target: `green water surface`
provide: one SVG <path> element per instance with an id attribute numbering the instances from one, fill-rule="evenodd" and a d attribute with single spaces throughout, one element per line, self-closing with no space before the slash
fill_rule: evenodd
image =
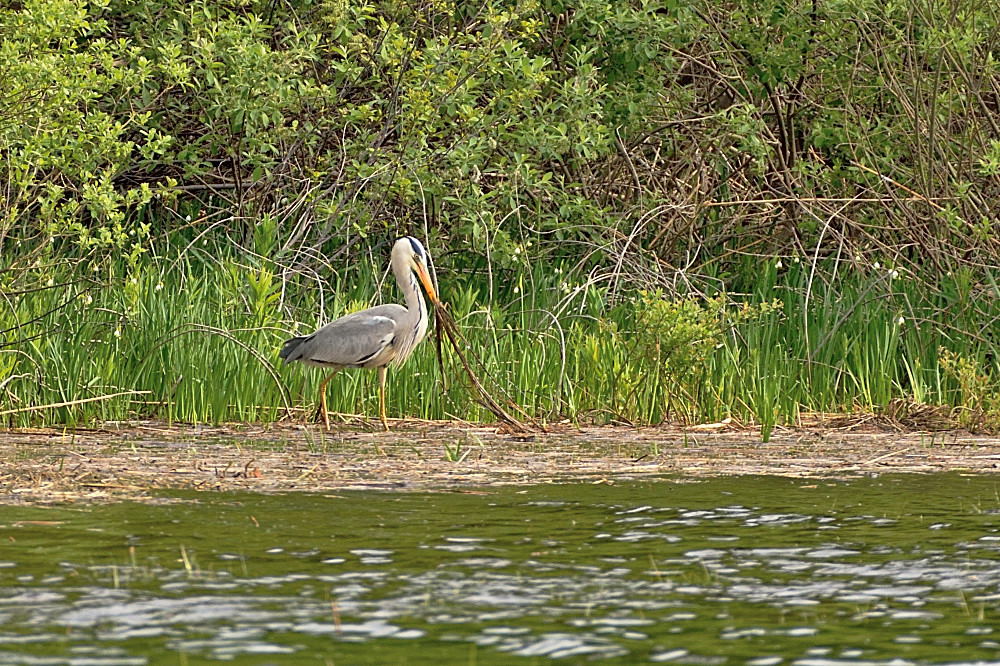
<path id="1" fill-rule="evenodd" d="M 335 495 L 174 493 L 158 504 L 122 503 L 47 508 L 0 506 L 0 664 L 192 664 L 221 661 L 239 664 L 397 664 L 667 663 L 777 665 L 1000 663 L 1000 477 L 948 474 L 823 481 L 751 476 L 702 480 L 680 479 L 620 485 L 568 484 L 437 493 L 353 492 Z"/>

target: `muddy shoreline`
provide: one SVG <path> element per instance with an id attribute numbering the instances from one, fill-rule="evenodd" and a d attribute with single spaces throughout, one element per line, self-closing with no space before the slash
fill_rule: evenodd
<path id="1" fill-rule="evenodd" d="M 134 422 L 75 429 L 24 429 L 0 431 L 0 503 L 47 503 L 155 498 L 157 489 L 275 492 L 334 492 L 344 490 L 434 490 L 476 492 L 493 485 L 571 482 L 612 483 L 672 475 L 693 478 L 718 475 L 761 474 L 808 478 L 842 478 L 871 473 L 927 473 L 931 472 L 1000 473 L 1000 438 L 962 432 L 896 432 L 867 427 L 776 429 L 768 443 L 761 443 L 758 431 L 717 426 L 686 428 L 578 427 L 562 424 L 540 434 L 509 434 L 496 427 L 448 422 L 397 422 L 392 432 L 380 432 L 365 424 L 351 424 L 328 431 L 313 425 L 289 424 L 206 426 Z"/>

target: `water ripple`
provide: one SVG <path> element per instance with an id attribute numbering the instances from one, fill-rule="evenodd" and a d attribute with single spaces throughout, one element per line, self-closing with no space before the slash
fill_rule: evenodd
<path id="1" fill-rule="evenodd" d="M 229 496 L 215 505 L 205 493 L 196 504 L 110 506 L 64 514 L 48 509 L 66 527 L 4 528 L 0 537 L 0 664 L 144 664 L 172 651 L 203 659 L 276 663 L 294 659 L 308 663 L 364 661 L 366 646 L 378 645 L 380 658 L 431 664 L 466 659 L 470 645 L 482 651 L 483 663 L 542 660 L 817 666 L 995 663 L 1000 650 L 992 623 L 1000 611 L 1000 542 L 995 481 L 952 478 L 928 489 L 929 478 L 896 481 L 884 477 L 816 489 L 777 479 L 726 479 L 695 484 L 639 484 L 624 487 L 560 486 L 494 492 L 484 497 L 368 494 L 364 500 L 292 496 Z M 257 533 L 245 530 L 247 512 L 281 527 Z M 947 502 L 977 510 L 941 510 Z M 128 527 L 114 533 L 126 512 Z M 67 644 L 92 650 L 67 652 Z"/>

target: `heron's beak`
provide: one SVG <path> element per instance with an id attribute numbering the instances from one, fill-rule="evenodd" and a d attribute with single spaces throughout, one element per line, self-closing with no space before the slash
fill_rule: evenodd
<path id="1" fill-rule="evenodd" d="M 414 262 L 414 269 L 417 275 L 433 304 L 440 304 L 435 290 L 425 265 L 419 262 Z"/>

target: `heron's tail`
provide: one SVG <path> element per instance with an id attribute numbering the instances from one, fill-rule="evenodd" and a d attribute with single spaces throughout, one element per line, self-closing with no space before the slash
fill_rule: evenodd
<path id="1" fill-rule="evenodd" d="M 303 342 L 313 337 L 310 335 L 308 336 L 298 336 L 285 341 L 279 355 L 283 359 L 286 364 L 298 360 L 302 357 L 302 351 L 300 348 Z"/>

